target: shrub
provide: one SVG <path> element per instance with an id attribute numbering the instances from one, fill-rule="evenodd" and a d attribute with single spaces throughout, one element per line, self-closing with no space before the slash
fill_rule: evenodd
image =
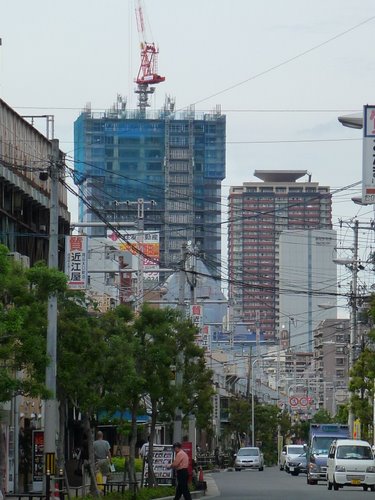
<path id="1" fill-rule="evenodd" d="M 140 488 L 136 495 L 136 500 L 149 500 L 161 498 L 168 496 L 173 496 L 175 493 L 175 488 L 171 486 L 159 486 L 154 488 Z M 134 496 L 130 491 L 126 491 L 124 494 L 116 493 L 108 493 L 104 496 L 106 500 L 133 500 Z M 85 497 L 80 500 L 92 500 L 92 497 Z"/>
<path id="2" fill-rule="evenodd" d="M 112 461 L 115 466 L 116 472 L 122 472 L 124 471 L 125 463 L 125 458 L 123 457 L 114 457 L 113 456 Z M 135 466 L 136 472 L 142 472 L 143 462 L 144 461 L 140 458 L 136 458 L 135 461 Z"/>

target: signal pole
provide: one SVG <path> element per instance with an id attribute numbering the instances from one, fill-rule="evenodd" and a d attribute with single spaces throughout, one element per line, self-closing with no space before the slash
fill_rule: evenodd
<path id="1" fill-rule="evenodd" d="M 58 407 L 56 396 L 57 354 L 57 295 L 53 293 L 48 296 L 47 356 L 50 363 L 46 366 L 45 379 L 46 388 L 50 393 L 49 399 L 45 400 L 44 427 L 44 443 L 45 465 L 55 466 L 58 432 L 59 428 Z M 49 269 L 58 269 L 58 228 L 59 202 L 58 191 L 60 174 L 59 173 L 59 143 L 58 139 L 51 139 L 52 151 L 50 169 L 50 212 L 49 235 L 49 244 L 48 265 Z M 55 473 L 55 470 L 50 470 L 51 475 Z"/>

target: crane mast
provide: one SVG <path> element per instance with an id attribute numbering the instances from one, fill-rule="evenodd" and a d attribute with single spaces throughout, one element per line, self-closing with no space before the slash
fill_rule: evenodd
<path id="1" fill-rule="evenodd" d="M 159 75 L 157 66 L 159 50 L 154 42 L 149 42 L 146 33 L 144 18 L 144 8 L 142 4 L 142 0 L 136 0 L 136 15 L 137 27 L 140 40 L 140 52 L 141 58 L 140 65 L 137 76 L 135 79 L 135 83 L 137 83 L 137 87 L 135 91 L 138 95 L 138 105 L 141 115 L 145 116 L 147 107 L 149 107 L 148 98 L 149 95 L 154 93 L 155 89 L 156 88 L 151 86 L 165 81 L 165 77 Z"/>

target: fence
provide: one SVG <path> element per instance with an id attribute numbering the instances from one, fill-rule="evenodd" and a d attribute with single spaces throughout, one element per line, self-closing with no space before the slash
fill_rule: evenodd
<path id="1" fill-rule="evenodd" d="M 233 461 L 232 457 L 228 454 L 222 454 L 216 455 L 213 453 L 204 453 L 196 455 L 197 468 L 201 467 L 206 470 L 216 468 L 227 468 L 231 466 Z"/>

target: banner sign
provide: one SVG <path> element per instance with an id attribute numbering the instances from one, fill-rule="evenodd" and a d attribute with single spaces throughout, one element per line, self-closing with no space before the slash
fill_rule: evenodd
<path id="1" fill-rule="evenodd" d="M 87 260 L 88 256 L 87 247 L 87 236 L 74 235 L 66 236 L 65 265 L 65 272 L 68 277 L 68 288 L 72 289 L 81 290 L 87 288 Z"/>
<path id="2" fill-rule="evenodd" d="M 41 491 L 43 486 L 44 464 L 44 430 L 32 430 L 32 475 L 33 491 Z"/>
<path id="3" fill-rule="evenodd" d="M 139 267 L 139 252 L 142 252 L 143 256 L 144 279 L 155 280 L 159 280 L 159 275 L 158 271 L 159 267 L 160 251 L 160 237 L 158 232 L 152 231 L 145 231 L 141 232 L 132 230 L 124 231 L 118 231 L 118 233 L 108 230 L 107 233 L 107 238 L 111 241 L 111 245 L 116 247 L 120 252 L 128 252 L 135 257 L 133 268 L 138 269 Z"/>
<path id="4" fill-rule="evenodd" d="M 362 178 L 362 202 L 365 204 L 375 204 L 375 106 L 364 105 L 363 130 L 363 155 Z"/>
<path id="5" fill-rule="evenodd" d="M 174 454 L 173 445 L 161 444 L 153 444 L 153 468 L 155 476 L 156 481 L 158 485 L 173 485 L 173 470 L 166 467 L 173 462 Z M 143 462 L 142 480 L 142 484 L 147 485 L 148 473 L 148 464 L 147 462 L 148 446 L 146 446 L 145 455 Z"/>

